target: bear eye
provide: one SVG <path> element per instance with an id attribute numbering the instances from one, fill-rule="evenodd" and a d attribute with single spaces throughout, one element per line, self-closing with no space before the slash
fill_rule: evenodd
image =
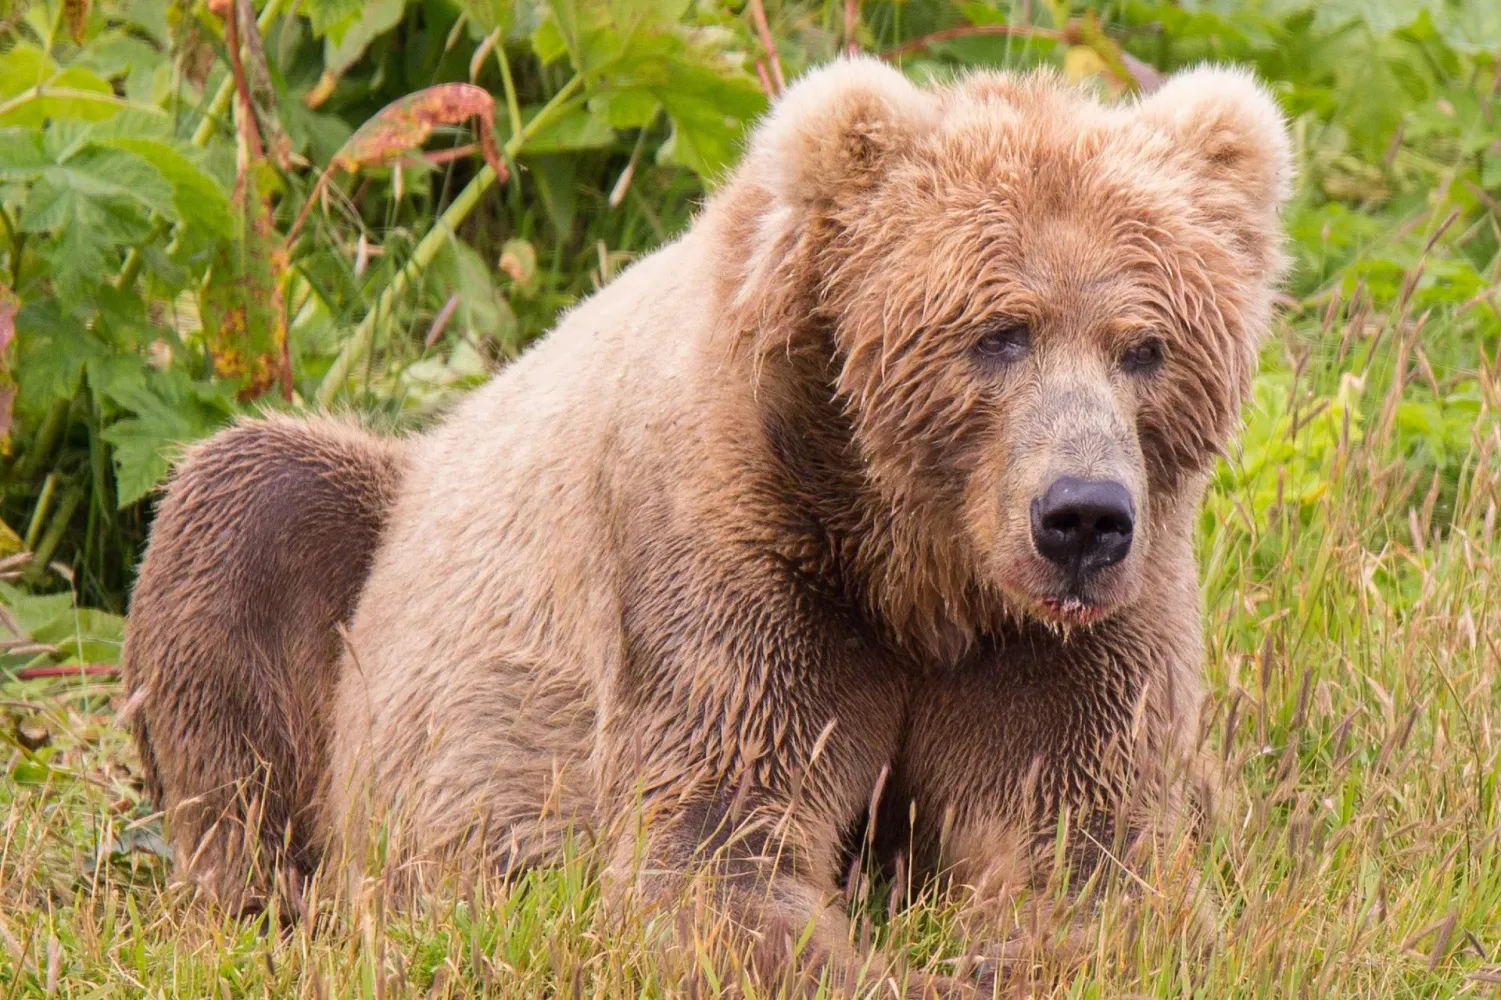
<path id="1" fill-rule="evenodd" d="M 1122 356 L 1121 365 L 1124 370 L 1136 374 L 1149 375 L 1159 370 L 1163 366 L 1165 350 L 1161 339 L 1151 338 L 1128 349 Z"/>
<path id="2" fill-rule="evenodd" d="M 1019 361 L 1025 358 L 1028 352 L 1030 343 L 1030 332 L 1024 324 L 1015 322 L 1006 322 L 988 330 L 978 338 L 974 345 L 974 351 L 981 358 L 989 361 L 1012 362 Z"/>

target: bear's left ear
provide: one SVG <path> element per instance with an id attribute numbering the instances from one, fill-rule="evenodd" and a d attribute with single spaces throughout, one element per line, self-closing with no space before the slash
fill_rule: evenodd
<path id="1" fill-rule="evenodd" d="M 1272 96 L 1249 71 L 1234 68 L 1205 66 L 1176 74 L 1139 106 L 1141 119 L 1165 131 L 1194 154 L 1207 178 L 1235 189 L 1256 208 L 1276 211 L 1291 195 L 1293 169 L 1291 147 L 1283 114 Z"/>

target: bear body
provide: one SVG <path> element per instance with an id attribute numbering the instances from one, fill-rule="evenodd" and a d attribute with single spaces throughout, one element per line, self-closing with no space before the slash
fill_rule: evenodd
<path id="1" fill-rule="evenodd" d="M 352 441 L 360 475 L 328 476 L 302 499 L 311 508 L 378 510 L 347 538 L 284 540 L 310 566 L 326 545 L 367 545 L 368 561 L 326 577 L 336 596 L 304 624 L 322 643 L 226 635 L 224 644 L 275 648 L 242 655 L 190 645 L 173 616 L 214 614 L 248 598 L 232 581 L 213 581 L 193 605 L 175 569 L 214 496 L 193 494 L 194 481 L 231 479 L 247 435 L 287 431 L 287 421 L 241 425 L 194 451 L 169 489 L 138 586 L 125 663 L 147 767 L 219 755 L 158 785 L 171 809 L 195 794 L 194 774 L 262 780 L 225 822 L 262 828 L 258 841 L 275 866 L 337 854 L 363 865 L 369 833 L 380 825 L 387 861 L 421 883 L 428 863 L 501 871 L 555 859 L 570 833 L 596 838 L 606 872 L 667 901 L 693 872 L 715 865 L 725 907 L 752 930 L 819 923 L 817 952 L 838 954 L 848 933 L 829 900 L 859 828 L 921 870 L 976 886 L 1013 880 L 1068 806 L 1092 844 L 1144 832 L 1181 809 L 1176 785 L 1152 776 L 1190 766 L 1197 750 L 1202 654 L 1192 530 L 1207 473 L 1237 420 L 1282 266 L 1277 216 L 1290 171 L 1284 127 L 1274 105 L 1246 75 L 1213 69 L 1184 74 L 1135 106 L 1107 107 L 1047 76 L 980 75 L 924 91 L 877 62 L 837 62 L 795 85 L 753 137 L 746 159 L 683 237 L 635 264 L 428 432 L 403 441 Z M 236 719 L 233 699 L 288 687 L 289 677 L 322 678 L 262 707 L 285 715 L 277 747 L 309 748 L 296 774 L 277 750 L 254 775 L 221 748 L 270 738 Z M 257 885 L 239 842 L 210 843 L 204 822 L 172 824 L 183 866 Z M 214 531 L 233 534 L 269 490 L 249 473 Z M 314 420 L 299 447 L 357 432 Z M 321 584 L 298 563 L 287 601 Z M 212 723 L 180 723 L 207 697 Z"/>

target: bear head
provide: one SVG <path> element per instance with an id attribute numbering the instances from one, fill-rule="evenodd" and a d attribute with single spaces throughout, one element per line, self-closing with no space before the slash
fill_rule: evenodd
<path id="1" fill-rule="evenodd" d="M 719 290 L 735 328 L 764 358 L 810 352 L 828 356 L 826 395 L 838 409 L 865 496 L 867 529 L 882 538 L 864 561 L 888 619 L 941 618 L 972 631 L 1001 614 L 1072 627 L 1107 618 L 1138 599 L 1163 532 L 1188 533 L 1207 472 L 1238 422 L 1284 266 L 1279 212 L 1290 188 L 1291 156 L 1284 121 L 1273 99 L 1245 71 L 1205 67 L 1176 75 L 1151 96 L 1122 105 L 1106 105 L 1050 74 L 980 73 L 928 90 L 876 60 L 855 58 L 812 71 L 790 88 L 753 136 L 744 163 L 719 200 L 729 208 Z"/>

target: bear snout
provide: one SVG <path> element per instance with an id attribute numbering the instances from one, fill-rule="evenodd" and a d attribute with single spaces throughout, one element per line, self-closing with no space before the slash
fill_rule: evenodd
<path id="1" fill-rule="evenodd" d="M 1031 523 L 1033 543 L 1039 555 L 1078 578 L 1124 561 L 1131 549 L 1134 532 L 1135 506 L 1126 485 L 1116 481 L 1065 476 L 1057 479 L 1031 504 Z"/>

